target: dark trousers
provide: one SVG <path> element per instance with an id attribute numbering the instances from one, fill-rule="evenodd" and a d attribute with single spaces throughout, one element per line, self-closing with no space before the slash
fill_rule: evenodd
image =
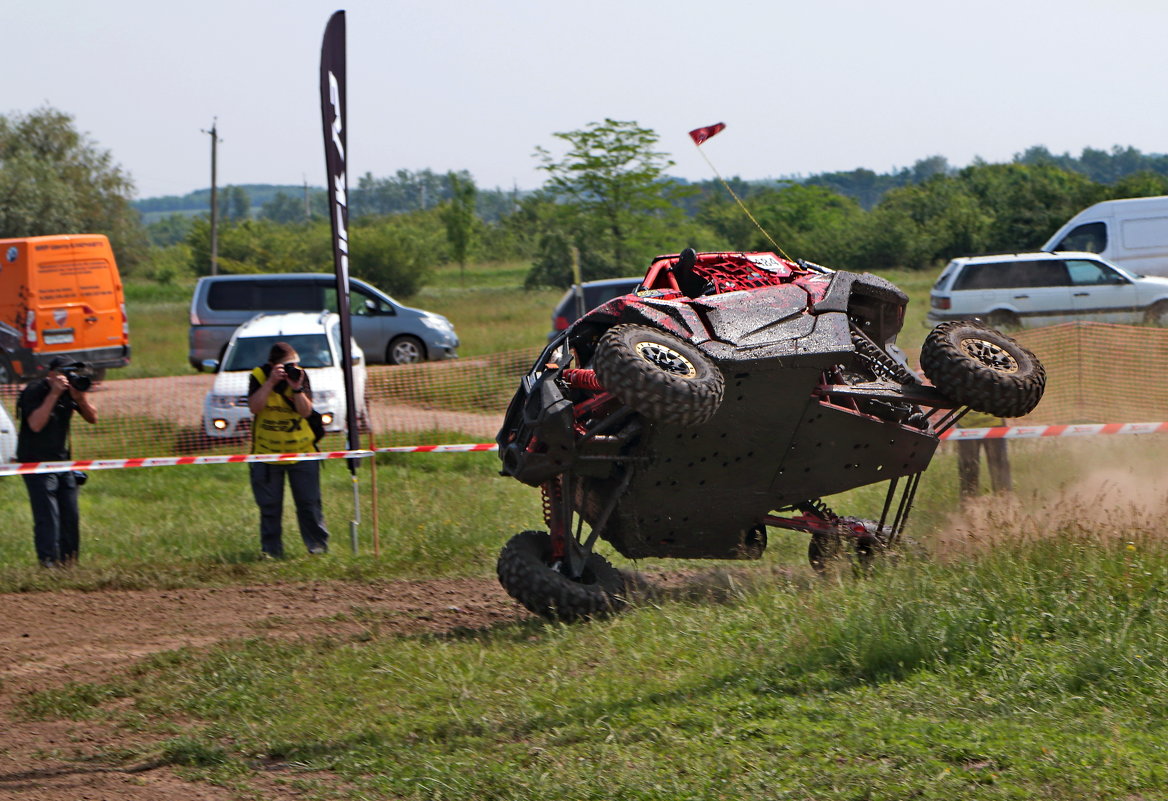
<path id="1" fill-rule="evenodd" d="M 1012 492 L 1012 481 L 1007 448 L 1007 439 L 985 439 L 983 440 L 958 440 L 958 462 L 960 493 L 962 498 L 974 497 L 979 493 L 980 483 L 980 451 L 984 449 L 989 470 L 991 485 L 994 492 Z"/>
<path id="2" fill-rule="evenodd" d="M 260 530 L 261 548 L 264 553 L 277 557 L 283 556 L 282 531 L 283 498 L 285 475 L 291 488 L 302 540 L 310 553 L 326 553 L 329 533 L 324 526 L 320 487 L 320 461 L 301 461 L 284 463 L 253 462 L 249 465 L 252 490 L 260 512 Z"/>
<path id="3" fill-rule="evenodd" d="M 56 473 L 28 474 L 23 476 L 29 496 L 34 523 L 34 543 L 37 557 L 41 564 L 46 565 L 76 561 L 79 551 L 79 525 L 78 488 L 74 474 L 68 471 Z"/>

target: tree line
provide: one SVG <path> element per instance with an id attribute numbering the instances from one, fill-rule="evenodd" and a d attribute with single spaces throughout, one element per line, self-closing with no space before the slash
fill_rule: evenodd
<path id="1" fill-rule="evenodd" d="M 774 250 L 834 267 L 853 270 L 925 269 L 962 254 L 1036 249 L 1070 216 L 1092 203 L 1111 198 L 1168 194 L 1168 156 L 1143 154 L 1133 148 L 1085 149 L 1079 158 L 1033 146 L 1007 163 L 976 162 L 958 170 L 937 155 L 884 175 L 865 170 L 765 181 L 728 179 L 730 191 L 718 181 L 688 182 L 669 177 L 672 159 L 658 147 L 658 134 L 633 122 L 608 119 L 553 136 L 555 149 L 538 145 L 533 152 L 546 182 L 535 191 L 481 190 L 468 172 L 399 171 L 390 177 L 361 176 L 350 190 L 352 273 L 404 297 L 417 292 L 435 265 L 479 261 L 525 261 L 530 265 L 527 286 L 564 286 L 571 282 L 571 265 L 577 257 L 585 280 L 639 274 L 653 256 L 692 247 L 709 250 Z M 94 142 L 76 132 L 67 113 L 45 109 L 0 118 L 0 232 L 5 236 L 84 231 L 110 234 L 125 271 L 161 281 L 186 280 L 210 270 L 208 216 L 172 214 L 145 227 L 132 205 L 132 180 Z M 226 187 L 220 194 L 219 265 L 224 272 L 328 270 L 331 258 L 325 195 L 320 189 L 294 194 L 269 186 L 257 215 L 244 187 Z"/>

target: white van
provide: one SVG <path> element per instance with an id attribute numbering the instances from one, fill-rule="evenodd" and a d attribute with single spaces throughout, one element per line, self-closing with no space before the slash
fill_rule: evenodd
<path id="1" fill-rule="evenodd" d="M 1093 205 L 1077 214 L 1054 234 L 1043 247 L 1043 251 L 1072 251 L 1096 253 L 1135 274 L 1168 276 L 1168 195 L 1104 201 Z"/>

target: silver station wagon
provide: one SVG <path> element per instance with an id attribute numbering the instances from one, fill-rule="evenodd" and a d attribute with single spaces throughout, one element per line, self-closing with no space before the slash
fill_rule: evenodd
<path id="1" fill-rule="evenodd" d="M 1084 252 L 1036 252 L 956 258 L 950 262 L 934 284 L 927 321 L 934 325 L 944 321 L 978 318 L 997 328 L 1035 327 L 1075 321 L 1168 324 L 1168 279 L 1133 274 L 1095 254 Z"/>

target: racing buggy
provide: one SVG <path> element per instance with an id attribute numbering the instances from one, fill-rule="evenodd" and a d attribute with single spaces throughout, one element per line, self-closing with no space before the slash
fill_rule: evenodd
<path id="1" fill-rule="evenodd" d="M 845 553 L 865 564 L 877 554 L 895 547 L 905 527 L 919 481 L 945 432 L 970 408 L 1001 417 L 1021 417 L 1037 406 L 1045 386 L 1045 371 L 1034 355 L 1011 338 L 977 321 L 943 322 L 928 335 L 919 360 L 927 381 L 914 371 L 894 341 L 903 324 L 907 295 L 886 280 L 759 252 L 696 253 L 689 249 L 653 260 L 640 287 L 589 312 L 548 344 L 519 385 L 497 437 L 503 473 L 542 490 L 545 531 L 524 531 L 507 542 L 498 559 L 498 576 L 505 590 L 528 609 L 551 619 L 573 619 L 603 614 L 625 604 L 628 578 L 593 548 L 601 538 L 627 558 L 753 559 L 763 555 L 769 527 L 809 533 L 809 561 L 821 571 L 829 558 Z M 877 520 L 838 516 L 821 497 L 887 480 L 887 495 Z"/>

